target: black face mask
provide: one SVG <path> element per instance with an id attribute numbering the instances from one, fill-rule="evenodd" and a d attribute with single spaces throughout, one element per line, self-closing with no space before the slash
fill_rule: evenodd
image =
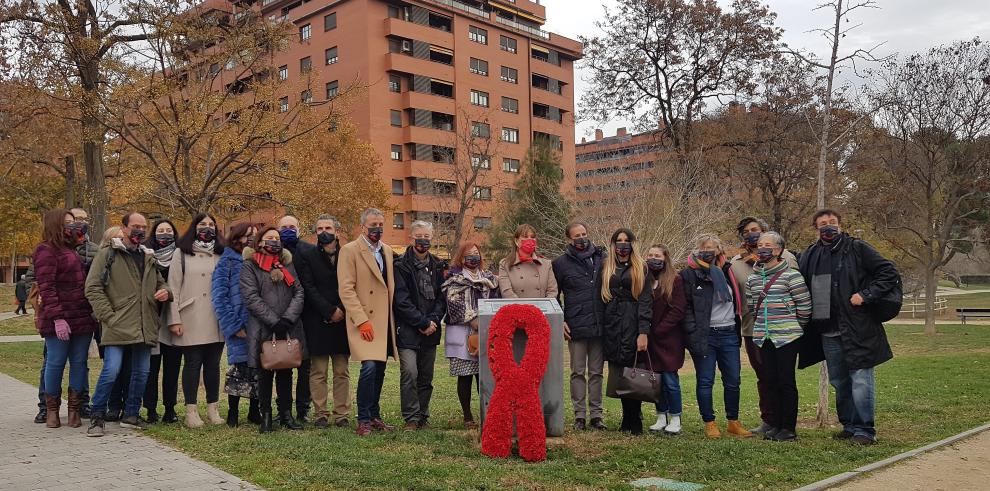
<path id="1" fill-rule="evenodd" d="M 317 234 L 317 240 L 320 245 L 328 245 L 332 243 L 336 240 L 335 234 L 328 232 L 324 231 Z"/>
<path id="2" fill-rule="evenodd" d="M 84 236 L 88 235 L 89 227 L 88 223 L 84 222 L 77 222 L 77 229 L 80 236 Z"/>
<path id="3" fill-rule="evenodd" d="M 655 274 L 658 274 L 664 271 L 666 264 L 664 260 L 660 259 L 647 259 L 647 265 L 650 271 Z"/>
<path id="4" fill-rule="evenodd" d="M 264 243 L 263 250 L 269 254 L 274 255 L 278 255 L 282 250 L 282 245 L 280 240 L 265 240 Z"/>
<path id="5" fill-rule="evenodd" d="M 573 244 L 574 248 L 578 251 L 585 251 L 591 247 L 591 241 L 586 237 L 581 237 L 573 240 Z"/>
<path id="6" fill-rule="evenodd" d="M 772 260 L 775 256 L 772 248 L 757 248 L 757 254 L 758 262 L 762 263 L 766 263 Z"/>
<path id="7" fill-rule="evenodd" d="M 383 232 L 383 227 L 368 227 L 367 237 L 369 241 L 373 243 L 377 243 L 381 239 Z"/>
<path id="8" fill-rule="evenodd" d="M 617 255 L 621 257 L 627 257 L 631 254 L 632 250 L 632 244 L 627 242 L 618 242 L 614 244 L 614 247 Z"/>
<path id="9" fill-rule="evenodd" d="M 146 234 L 145 230 L 131 230 L 129 236 L 130 239 L 133 244 L 139 244 L 144 241 Z"/>
<path id="10" fill-rule="evenodd" d="M 197 229 L 197 237 L 199 241 L 206 242 L 210 242 L 215 240 L 216 236 L 216 231 L 212 228 L 208 227 L 205 227 Z"/>
<path id="11" fill-rule="evenodd" d="M 820 237 L 822 241 L 829 243 L 833 242 L 839 234 L 839 230 L 838 226 L 834 225 L 824 225 L 819 230 Z"/>
<path id="12" fill-rule="evenodd" d="M 481 263 L 481 255 L 468 255 L 464 257 L 464 263 L 465 267 L 473 269 L 479 267 Z"/>
<path id="13" fill-rule="evenodd" d="M 698 259 L 708 264 L 712 264 L 716 257 L 716 253 L 713 251 L 701 251 L 696 254 Z"/>
<path id="14" fill-rule="evenodd" d="M 756 246 L 762 233 L 758 232 L 751 232 L 744 235 L 744 240 L 746 246 L 751 248 Z"/>
<path id="15" fill-rule="evenodd" d="M 419 253 L 423 254 L 429 251 L 431 247 L 431 240 L 427 239 L 417 238 L 415 241 L 414 249 Z"/>
<path id="16" fill-rule="evenodd" d="M 166 247 L 174 243 L 174 234 L 166 234 L 156 234 L 155 238 L 157 243 L 159 247 Z"/>

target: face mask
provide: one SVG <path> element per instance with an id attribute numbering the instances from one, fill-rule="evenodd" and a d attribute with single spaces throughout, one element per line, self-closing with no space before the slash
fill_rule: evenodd
<path id="1" fill-rule="evenodd" d="M 336 239 L 335 234 L 329 232 L 323 231 L 318 234 L 317 238 L 319 245 L 327 245 L 333 243 Z"/>
<path id="2" fill-rule="evenodd" d="M 819 230 L 820 238 L 825 242 L 831 242 L 835 240 L 839 233 L 839 228 L 835 225 L 824 225 Z"/>
<path id="3" fill-rule="evenodd" d="M 621 257 L 627 257 L 631 254 L 632 250 L 632 244 L 627 242 L 617 242 L 614 246 L 617 255 Z"/>
<path id="4" fill-rule="evenodd" d="M 665 267 L 665 261 L 661 259 L 647 259 L 647 265 L 650 271 L 654 273 L 660 273 L 664 271 Z"/>
<path id="5" fill-rule="evenodd" d="M 716 253 L 713 251 L 700 251 L 696 255 L 698 259 L 706 263 L 710 264 L 714 261 L 716 257 Z"/>
<path id="6" fill-rule="evenodd" d="M 67 223 L 69 224 L 64 224 L 63 228 L 63 232 L 65 236 L 72 238 L 77 238 L 77 227 L 75 223 Z"/>
<path id="7" fill-rule="evenodd" d="M 377 243 L 380 240 L 383 233 L 383 227 L 369 227 L 368 229 L 367 236 L 368 240 L 373 243 Z"/>
<path id="8" fill-rule="evenodd" d="M 282 245 L 281 241 L 277 240 L 265 240 L 263 250 L 269 254 L 274 255 L 278 255 L 282 250 Z"/>
<path id="9" fill-rule="evenodd" d="M 537 240 L 534 238 L 525 238 L 520 240 L 519 248 L 521 252 L 527 255 L 532 255 L 536 251 L 537 247 Z"/>
<path id="10" fill-rule="evenodd" d="M 282 246 L 294 247 L 298 242 L 298 238 L 297 231 L 291 228 L 281 229 L 279 233 Z"/>
<path id="11" fill-rule="evenodd" d="M 199 241 L 206 242 L 210 242 L 215 240 L 216 236 L 216 232 L 213 228 L 207 227 L 197 228 L 197 237 Z"/>
<path id="12" fill-rule="evenodd" d="M 746 246 L 751 247 L 751 248 L 756 246 L 761 235 L 761 232 L 752 232 L 745 234 L 744 239 Z"/>
<path id="13" fill-rule="evenodd" d="M 481 255 L 469 255 L 464 257 L 464 263 L 465 267 L 472 269 L 479 267 L 481 263 Z"/>
<path id="14" fill-rule="evenodd" d="M 76 224 L 77 230 L 77 232 L 80 237 L 84 237 L 88 234 L 89 228 L 89 227 L 88 223 L 82 222 L 81 223 L 77 222 Z"/>
<path id="15" fill-rule="evenodd" d="M 429 251 L 431 247 L 431 240 L 427 239 L 417 238 L 415 241 L 415 245 L 414 247 L 417 252 L 421 253 L 425 253 Z"/>
<path id="16" fill-rule="evenodd" d="M 591 241 L 586 237 L 582 237 L 574 240 L 573 241 L 574 248 L 578 251 L 584 251 L 588 249 L 591 245 Z"/>
<path id="17" fill-rule="evenodd" d="M 757 248 L 757 254 L 758 262 L 765 263 L 771 261 L 775 256 L 772 248 Z"/>
<path id="18" fill-rule="evenodd" d="M 129 237 L 130 241 L 134 244 L 139 244 L 144 241 L 146 233 L 144 230 L 135 230 L 130 231 Z"/>
<path id="19" fill-rule="evenodd" d="M 162 234 L 156 234 L 156 241 L 159 247 L 166 247 L 174 243 L 174 234 Z"/>

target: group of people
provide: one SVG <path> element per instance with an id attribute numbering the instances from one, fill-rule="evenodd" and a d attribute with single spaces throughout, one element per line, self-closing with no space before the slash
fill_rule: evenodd
<path id="1" fill-rule="evenodd" d="M 665 245 L 640 246 L 633 231 L 619 228 L 602 247 L 592 243 L 586 223 L 567 224 L 567 251 L 552 261 L 539 254 L 537 229 L 521 224 L 513 236 L 514 251 L 494 268 L 485 262 L 479 243 L 461 242 L 448 262 L 432 254 L 434 226 L 421 220 L 410 225 L 409 244 L 400 255 L 382 241 L 385 213 L 370 207 L 360 215 L 360 236 L 344 244 L 340 223 L 332 215 L 321 215 L 312 227 L 315 243 L 305 242 L 299 220 L 289 214 L 270 227 L 241 221 L 223 230 L 213 215 L 198 214 L 182 234 L 167 218 L 150 224 L 141 213 L 129 213 L 96 244 L 89 240 L 87 215 L 82 209 L 48 211 L 43 218 L 43 237 L 25 282 L 37 284 L 37 328 L 46 341 L 36 422 L 59 428 L 63 369 L 69 363 L 68 426 L 79 427 L 89 417 L 89 436 L 103 436 L 107 420 L 140 430 L 155 422 L 176 423 L 179 378 L 185 403 L 184 424 L 191 428 L 212 424 L 238 425 L 242 399 L 247 399 L 248 418 L 264 434 L 278 426 L 296 431 L 309 421 L 318 428 L 351 426 L 350 361 L 360 362 L 356 393 L 357 435 L 396 429 L 382 418 L 380 402 L 388 358 L 399 360 L 401 412 L 406 431 L 428 428 L 438 345 L 443 341 L 466 427 L 476 427 L 471 400 L 479 379 L 479 300 L 490 298 L 557 298 L 563 306 L 571 366 L 570 384 L 576 430 L 607 429 L 601 404 L 606 360 L 610 387 L 627 367 L 650 368 L 662 381 L 656 399 L 657 422 L 648 429 L 675 435 L 682 431 L 682 399 L 678 373 L 688 352 L 695 363 L 698 402 L 707 437 L 720 437 L 712 396 L 716 367 L 722 375 L 727 434 L 742 437 L 758 434 L 775 441 L 795 440 L 798 398 L 794 372 L 800 354 L 802 367 L 826 359 L 843 430 L 835 436 L 868 445 L 875 441 L 873 367 L 892 356 L 881 324 L 870 315 L 870 303 L 889 291 L 898 277 L 893 265 L 864 242 L 842 232 L 839 212 L 821 209 L 812 219 L 820 239 L 798 257 L 787 250 L 784 239 L 756 217 L 746 217 L 737 226 L 743 252 L 729 259 L 717 235 L 701 235 L 681 271 Z M 757 375 L 762 425 L 750 431 L 739 422 L 740 354 L 742 344 Z M 266 369 L 262 346 L 276 340 L 293 340 L 303 356 L 295 368 Z M 641 401 L 623 398 L 621 431 L 643 433 Z M 105 362 L 91 399 L 89 393 L 87 357 L 95 335 Z M 222 388 L 229 400 L 226 418 L 218 410 L 223 352 L 229 365 Z M 206 394 L 206 419 L 200 415 L 198 396 L 201 382 Z M 158 415 L 159 386 L 164 412 Z"/>

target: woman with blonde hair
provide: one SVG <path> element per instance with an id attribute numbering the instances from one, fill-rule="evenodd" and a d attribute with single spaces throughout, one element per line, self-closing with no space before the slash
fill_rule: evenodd
<path id="1" fill-rule="evenodd" d="M 122 239 L 123 235 L 120 226 L 112 226 L 105 230 L 105 231 L 100 242 L 100 248 L 110 246 L 113 239 L 118 238 Z"/>
<path id="2" fill-rule="evenodd" d="M 603 355 L 609 364 L 608 388 L 614 387 L 625 368 L 640 364 L 647 365 L 648 353 L 638 354 L 647 351 L 652 317 L 652 288 L 647 283 L 647 264 L 636 247 L 636 237 L 630 229 L 620 228 L 612 234 L 603 267 L 596 280 L 597 292 L 595 305 L 597 318 L 602 330 Z M 643 432 L 640 400 L 621 398 L 623 412 L 620 430 L 637 435 Z"/>

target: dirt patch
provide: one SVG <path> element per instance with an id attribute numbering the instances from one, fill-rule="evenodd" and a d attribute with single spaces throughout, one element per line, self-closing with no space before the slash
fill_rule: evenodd
<path id="1" fill-rule="evenodd" d="M 985 431 L 977 435 L 953 444 L 894 465 L 870 474 L 834 489 L 846 491 L 866 491 L 953 490 L 987 489 L 990 478 L 990 431 Z"/>

